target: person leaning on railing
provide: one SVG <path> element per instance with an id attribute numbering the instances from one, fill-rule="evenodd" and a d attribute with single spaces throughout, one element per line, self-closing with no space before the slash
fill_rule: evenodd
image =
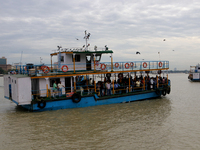
<path id="1" fill-rule="evenodd" d="M 56 82 L 57 81 L 54 81 L 53 88 L 53 97 L 56 97 L 57 93 L 57 89 L 58 89 Z"/>

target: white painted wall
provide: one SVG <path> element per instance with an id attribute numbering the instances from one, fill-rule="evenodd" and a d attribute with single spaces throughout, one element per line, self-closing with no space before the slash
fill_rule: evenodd
<path id="1" fill-rule="evenodd" d="M 193 79 L 199 79 L 199 73 L 193 73 Z"/>
<path id="2" fill-rule="evenodd" d="M 17 78 L 15 76 L 11 76 L 11 81 L 12 95 L 12 100 L 13 100 L 19 103 L 18 96 L 18 85 L 17 87 L 18 83 Z M 15 82 L 16 80 L 16 84 Z"/>
<path id="3" fill-rule="evenodd" d="M 72 71 L 74 69 L 73 66 L 73 62 L 72 55 L 74 54 L 69 54 L 61 53 L 61 56 L 64 56 L 64 62 L 61 62 L 61 68 L 62 66 L 67 64 L 69 72 L 70 71 Z M 86 54 L 77 54 L 75 55 L 80 55 L 80 62 L 75 62 L 76 67 L 75 68 L 77 70 L 86 70 Z M 91 58 L 92 62 L 91 60 L 92 65 L 91 68 L 94 69 L 94 64 L 92 63 L 94 63 L 93 59 L 94 61 L 94 57 L 91 53 Z M 100 61 L 98 66 L 97 64 L 96 66 L 96 70 L 100 70 Z M 57 55 L 57 59 L 59 59 L 59 55 Z"/>
<path id="4" fill-rule="evenodd" d="M 4 96 L 8 97 L 9 99 L 9 85 L 11 82 L 10 75 L 4 75 Z"/>
<path id="5" fill-rule="evenodd" d="M 73 63 L 72 54 L 61 54 L 61 56 L 64 56 L 64 62 L 61 62 L 61 68 L 63 64 L 64 65 L 68 64 L 67 67 L 68 65 L 68 70 L 72 71 L 74 68 L 73 67 Z M 74 69 L 79 70 L 86 70 L 86 54 L 80 54 L 80 62 L 75 62 L 75 64 L 76 68 Z M 79 55 L 78 53 L 77 55 Z M 58 58 L 58 55 L 57 56 Z"/>
<path id="6" fill-rule="evenodd" d="M 25 78 L 18 78 L 18 99 L 19 105 L 26 104 L 31 104 L 32 99 L 31 84 L 31 78 L 29 77 Z"/>
<path id="7" fill-rule="evenodd" d="M 32 99 L 30 98 L 32 97 L 31 90 L 31 78 L 29 77 L 19 77 L 19 78 L 16 76 L 10 76 L 11 80 L 12 97 L 12 100 L 16 101 L 18 104 L 19 105 L 30 104 Z"/>
<path id="8" fill-rule="evenodd" d="M 40 96 L 42 97 L 46 97 L 46 95 L 47 89 L 46 91 L 47 87 L 46 89 L 46 84 L 48 84 L 48 89 L 50 89 L 50 81 L 48 78 L 47 82 L 45 78 L 40 78 L 39 80 L 39 84 Z"/>

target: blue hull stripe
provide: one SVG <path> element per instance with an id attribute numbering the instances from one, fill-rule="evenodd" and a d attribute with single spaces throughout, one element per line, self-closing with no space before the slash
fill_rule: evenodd
<path id="1" fill-rule="evenodd" d="M 75 103 L 70 99 L 63 100 L 51 101 L 46 102 L 46 106 L 43 108 L 42 109 L 38 107 L 38 104 L 23 105 L 21 106 L 29 110 L 33 111 L 37 111 L 54 110 L 72 108 L 76 108 L 93 106 L 111 104 L 118 103 L 129 102 L 133 101 L 142 100 L 159 97 L 162 95 L 158 95 L 154 92 L 148 92 L 150 93 L 145 93 L 141 94 L 124 96 L 111 98 L 98 100 L 99 99 L 95 100 L 94 96 L 84 97 L 82 97 L 80 102 L 79 103 Z M 95 97 L 98 98 L 98 96 Z"/>

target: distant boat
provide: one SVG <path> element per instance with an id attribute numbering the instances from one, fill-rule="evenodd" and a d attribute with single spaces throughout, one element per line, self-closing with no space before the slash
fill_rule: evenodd
<path id="1" fill-rule="evenodd" d="M 200 82 L 200 64 L 195 65 L 197 66 L 190 66 L 190 70 L 188 78 L 190 81 L 196 82 Z"/>

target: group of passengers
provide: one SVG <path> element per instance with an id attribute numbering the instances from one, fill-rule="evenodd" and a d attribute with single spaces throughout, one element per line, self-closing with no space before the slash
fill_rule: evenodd
<path id="1" fill-rule="evenodd" d="M 99 96 L 103 96 L 108 95 L 115 94 L 128 93 L 129 89 L 129 78 L 127 77 L 119 77 L 117 81 L 115 79 L 114 81 L 114 85 L 111 81 L 110 78 L 106 77 L 104 78 L 104 82 L 100 81 L 97 84 L 97 92 L 99 92 Z M 130 79 L 130 91 L 139 91 L 144 89 L 144 83 L 145 85 L 145 90 L 151 90 L 156 89 L 157 85 L 157 80 L 158 82 L 158 86 L 160 87 L 165 84 L 167 83 L 167 81 L 166 77 L 160 77 L 162 76 L 156 77 L 152 77 L 146 76 L 143 78 L 142 74 L 140 77 L 136 76 L 135 77 L 133 80 L 131 76 Z M 88 82 L 90 83 L 91 86 L 92 84 L 92 82 Z M 114 94 L 113 92 L 113 86 L 114 88 Z M 91 78 L 90 80 L 92 80 Z"/>
<path id="2" fill-rule="evenodd" d="M 122 76 L 118 76 L 118 80 L 114 80 L 114 84 L 111 80 L 110 77 L 106 77 L 105 76 L 104 81 L 98 81 L 96 84 L 96 92 L 100 94 L 97 95 L 102 96 L 116 94 L 128 93 L 129 91 L 129 76 L 123 77 L 123 74 Z M 142 75 L 138 76 L 135 75 L 135 76 L 133 79 L 131 75 L 130 78 L 130 92 L 136 91 L 147 90 L 152 90 L 157 88 L 157 86 L 161 87 L 163 85 L 167 83 L 167 81 L 166 77 L 157 76 L 155 77 L 149 77 L 149 75 L 148 75 L 144 77 Z M 89 80 L 85 80 L 81 77 L 77 77 L 76 80 L 76 86 L 77 90 L 80 89 L 82 95 L 83 92 L 87 92 L 88 95 L 92 94 L 95 90 L 94 81 L 91 77 Z M 59 97 L 62 96 L 62 88 L 65 86 L 63 86 L 60 81 L 57 85 L 56 81 L 54 81 L 53 88 L 54 95 L 59 94 Z M 144 85 L 145 83 L 145 87 Z M 114 90 L 114 94 L 113 92 Z"/>
<path id="3" fill-rule="evenodd" d="M 60 80 L 58 83 L 58 85 L 56 81 L 54 81 L 53 86 L 53 97 L 56 97 L 58 93 L 59 98 L 60 97 L 62 96 L 62 89 L 64 86 L 64 84 L 63 86 Z"/>

